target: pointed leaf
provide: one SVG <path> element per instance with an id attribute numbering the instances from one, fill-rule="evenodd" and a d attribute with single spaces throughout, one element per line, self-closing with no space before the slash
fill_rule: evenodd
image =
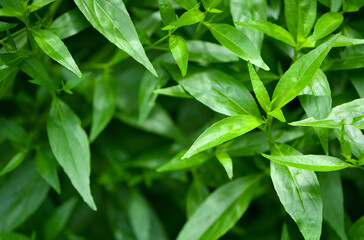
<path id="1" fill-rule="evenodd" d="M 58 162 L 64 170 L 71 181 L 73 185 L 80 194 L 85 202 L 94 210 L 97 210 L 90 190 L 90 153 L 89 142 L 86 133 L 81 126 L 81 122 L 77 115 L 64 103 L 59 99 L 54 99 L 52 103 L 47 122 L 47 130 L 50 146 Z"/>
<path id="2" fill-rule="evenodd" d="M 267 112 L 269 111 L 270 102 L 270 98 L 268 93 L 264 85 L 260 79 L 253 66 L 250 62 L 248 62 L 248 66 L 250 78 L 252 84 L 253 90 L 258 101 L 260 105 L 266 113 Z"/>
<path id="3" fill-rule="evenodd" d="M 187 151 L 187 149 L 184 149 L 177 154 L 170 160 L 166 163 L 158 168 L 157 171 L 160 172 L 178 170 L 185 169 L 196 166 L 202 164 L 207 161 L 210 157 L 207 153 L 203 152 L 200 153 L 188 158 L 182 159 L 182 158 Z"/>
<path id="4" fill-rule="evenodd" d="M 218 42 L 227 48 L 238 56 L 244 60 L 249 61 L 253 64 L 264 69 L 268 71 L 269 67 L 265 64 L 258 51 L 254 45 L 245 34 L 232 26 L 227 24 L 209 23 L 205 23 L 211 32 Z"/>
<path id="5" fill-rule="evenodd" d="M 198 4 L 197 0 L 172 0 L 176 3 L 183 8 L 187 10 L 188 10 L 196 6 L 197 2 Z"/>
<path id="6" fill-rule="evenodd" d="M 216 157 L 222 165 L 224 168 L 230 180 L 231 179 L 233 178 L 233 164 L 232 160 L 230 156 L 227 152 L 219 150 L 217 150 L 216 153 Z"/>
<path id="7" fill-rule="evenodd" d="M 158 0 L 159 11 L 164 25 L 167 25 L 172 22 L 175 21 L 176 16 L 175 11 L 172 5 L 169 0 Z"/>
<path id="8" fill-rule="evenodd" d="M 242 135 L 254 129 L 262 124 L 262 120 L 250 115 L 239 115 L 237 116 L 229 117 L 222 120 L 214 124 L 200 135 L 188 151 L 182 158 L 188 158 L 192 156 L 209 148 L 214 147 L 227 141 Z"/>
<path id="9" fill-rule="evenodd" d="M 112 74 L 106 71 L 102 75 L 98 80 L 95 87 L 93 97 L 93 101 L 92 122 L 90 136 L 90 142 L 93 142 L 97 137 L 104 129 L 108 124 L 111 120 L 114 114 L 116 108 L 117 100 L 117 86 L 116 81 L 112 75 Z"/>
<path id="10" fill-rule="evenodd" d="M 254 176 L 249 176 L 237 179 L 219 188 L 208 197 L 194 213 L 192 216 L 183 227 L 176 240 L 189 240 L 193 239 L 206 240 L 214 240 L 218 239 L 234 226 L 236 222 L 240 219 L 247 209 L 253 197 L 255 192 L 259 185 L 260 177 Z"/>
<path id="11" fill-rule="evenodd" d="M 30 11 L 31 12 L 32 12 L 36 11 L 45 6 L 55 1 L 56 0 L 34 0 L 30 6 L 29 5 Z"/>
<path id="12" fill-rule="evenodd" d="M 328 35 L 334 31 L 340 26 L 344 19 L 343 15 L 339 13 L 332 12 L 328 12 L 321 16 L 318 20 L 314 28 L 314 29 L 313 33 L 309 39 L 308 43 L 312 43 Z"/>
<path id="13" fill-rule="evenodd" d="M 195 7 L 182 14 L 178 19 L 172 22 L 167 26 L 161 29 L 164 30 L 169 30 L 177 28 L 184 26 L 192 25 L 200 22 L 204 20 L 205 16 L 205 14 L 199 10 L 199 5 L 196 5 Z"/>
<path id="14" fill-rule="evenodd" d="M 153 91 L 153 92 L 158 94 L 168 96 L 182 98 L 192 98 L 183 88 L 181 85 L 170 86 L 172 87 L 161 88 Z"/>
<path id="15" fill-rule="evenodd" d="M 183 77 L 186 75 L 187 71 L 189 55 L 189 51 L 185 40 L 180 36 L 171 36 L 169 39 L 169 47 L 174 58 L 177 64 L 181 71 Z"/>
<path id="16" fill-rule="evenodd" d="M 4 175 L 14 170 L 15 169 L 22 163 L 26 156 L 27 152 L 28 151 L 21 151 L 19 152 L 13 156 L 3 169 L 0 172 L 0 176 Z"/>
<path id="17" fill-rule="evenodd" d="M 310 52 L 299 59 L 287 70 L 278 83 L 275 89 L 273 94 L 271 106 L 271 111 L 277 108 L 281 108 L 296 97 L 312 80 L 315 73 L 330 50 L 338 37 L 337 34 L 326 42 Z"/>
<path id="18" fill-rule="evenodd" d="M 75 73 L 78 77 L 82 77 L 82 74 L 70 53 L 67 48 L 57 35 L 48 30 L 40 29 L 35 29 L 35 28 L 31 30 L 35 40 L 40 48 L 50 57 L 71 71 Z"/>
<path id="19" fill-rule="evenodd" d="M 213 110 L 220 113 L 230 116 L 242 114 L 253 115 L 257 117 L 261 116 L 259 109 L 253 97 L 243 84 L 226 74 L 222 72 L 214 70 L 189 75 L 179 82 L 183 87 L 188 92 L 197 100 L 209 107 Z"/>
<path id="20" fill-rule="evenodd" d="M 344 161 L 338 158 L 324 155 L 310 155 L 288 156 L 279 156 L 269 155 L 262 153 L 263 156 L 270 160 L 278 163 L 284 165 L 297 168 L 315 171 L 323 171 L 321 172 L 331 171 L 342 170 L 340 169 L 348 168 L 350 165 Z"/>
<path id="21" fill-rule="evenodd" d="M 241 22 L 236 22 L 237 25 L 241 26 L 255 29 L 262 32 L 267 35 L 294 47 L 296 44 L 294 39 L 290 33 L 287 30 L 280 26 L 276 24 L 267 21 L 257 20 L 251 20 L 253 21 Z"/>
<path id="22" fill-rule="evenodd" d="M 103 35 L 111 42 L 121 49 L 126 52 L 137 61 L 146 67 L 152 74 L 157 75 L 155 70 L 145 53 L 142 45 L 139 40 L 137 33 L 129 15 L 122 0 L 110 0 L 106 1 L 100 0 L 74 0 L 74 1 L 91 25 Z"/>
<path id="23" fill-rule="evenodd" d="M 309 239 L 316 240 L 320 239 L 322 223 L 322 212 L 323 206 L 319 183 L 314 172 L 282 165 L 271 161 L 271 176 L 273 183 L 275 189 L 282 204 L 287 212 L 297 224 L 301 232 L 305 239 Z M 300 152 L 285 144 L 277 144 L 273 149 L 273 154 L 282 155 L 294 155 L 301 156 Z"/>

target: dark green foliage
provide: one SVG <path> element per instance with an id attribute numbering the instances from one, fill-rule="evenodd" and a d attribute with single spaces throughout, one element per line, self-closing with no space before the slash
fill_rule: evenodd
<path id="1" fill-rule="evenodd" d="M 350 240 L 364 239 L 364 196 L 363 192 L 364 168 L 364 0 L 120 0 L 0 0 L 0 152 L 0 240 L 66 239 L 167 240 L 263 239 Z"/>

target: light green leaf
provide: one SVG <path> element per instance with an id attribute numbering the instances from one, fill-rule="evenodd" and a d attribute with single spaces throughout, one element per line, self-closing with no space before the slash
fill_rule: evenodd
<path id="1" fill-rule="evenodd" d="M 184 26 L 192 25 L 200 22 L 204 20 L 205 16 L 205 14 L 199 10 L 199 5 L 196 5 L 195 7 L 182 14 L 178 19 L 172 22 L 167 26 L 161 29 L 164 30 L 169 30 L 177 28 Z"/>
<path id="2" fill-rule="evenodd" d="M 306 36 L 310 33 L 316 19 L 317 5 L 317 0 L 284 0 L 285 11 L 286 23 L 289 31 L 295 39 L 299 42 L 303 41 Z"/>
<path id="3" fill-rule="evenodd" d="M 299 98 L 300 102 L 306 113 L 308 117 L 313 117 L 317 119 L 322 119 L 328 116 L 330 112 L 332 105 L 331 93 L 330 86 L 327 80 L 326 76 L 322 70 L 318 69 L 309 85 L 300 93 Z M 322 147 L 327 155 L 329 151 L 328 146 L 328 129 L 318 128 L 314 128 L 315 131 L 320 140 Z"/>
<path id="4" fill-rule="evenodd" d="M 3 17 L 14 17 L 21 18 L 22 16 L 22 11 L 17 10 L 12 8 L 0 8 L 0 16 Z"/>
<path id="5" fill-rule="evenodd" d="M 56 0 L 33 0 L 32 4 L 29 6 L 30 10 L 30 12 L 32 12 L 36 11 L 45 6 L 55 1 Z"/>
<path id="6" fill-rule="evenodd" d="M 322 62 L 332 47 L 339 35 L 335 35 L 326 42 L 318 47 L 307 54 L 298 59 L 284 74 L 278 83 L 273 93 L 271 105 L 271 110 L 275 110 L 277 108 L 281 108 L 295 98 L 312 80 L 317 70 L 320 66 Z"/>
<path id="7" fill-rule="evenodd" d="M 43 228 L 44 238 L 50 240 L 56 238 L 62 231 L 65 227 L 77 202 L 76 198 L 71 198 L 58 207 L 53 213 L 46 221 Z"/>
<path id="8" fill-rule="evenodd" d="M 37 173 L 33 165 L 29 162 L 24 164 L 14 171 L 7 180 L 0 188 L 0 229 L 0 233 L 10 232 L 18 227 L 30 217 L 38 208 L 46 197 L 49 189 L 48 185 Z"/>
<path id="9" fill-rule="evenodd" d="M 267 35 L 294 47 L 296 44 L 294 39 L 290 33 L 287 30 L 280 26 L 276 24 L 267 21 L 259 20 L 255 20 L 257 21 L 251 20 L 253 21 L 241 22 L 236 22 L 237 25 L 241 26 L 255 29 L 262 32 Z"/>
<path id="10" fill-rule="evenodd" d="M 14 170 L 15 169 L 22 163 L 26 156 L 27 152 L 28 151 L 21 151 L 17 153 L 10 159 L 10 160 L 6 165 L 0 172 L 0 176 L 4 175 Z"/>
<path id="11" fill-rule="evenodd" d="M 189 187 L 187 194 L 186 201 L 186 205 L 187 217 L 190 218 L 208 196 L 209 194 L 209 190 L 207 186 L 201 181 L 196 178 L 194 178 L 194 180 Z"/>
<path id="12" fill-rule="evenodd" d="M 111 120 L 114 114 L 116 108 L 117 100 L 117 86 L 116 81 L 111 72 L 105 71 L 99 79 L 98 77 L 96 84 L 93 95 L 93 101 L 92 122 L 90 136 L 90 142 L 93 142 L 97 137 L 104 129 L 108 124 Z"/>
<path id="13" fill-rule="evenodd" d="M 364 136 L 362 132 L 358 129 L 352 126 L 348 125 L 344 125 L 344 132 L 343 139 L 340 138 L 340 134 L 337 134 L 339 139 L 342 141 L 343 140 L 347 141 L 349 144 L 352 152 L 357 158 L 361 158 L 359 157 L 364 156 Z"/>
<path id="14" fill-rule="evenodd" d="M 121 49 L 126 52 L 137 61 L 146 67 L 153 75 L 158 75 L 146 55 L 142 45 L 139 40 L 134 26 L 122 0 L 110 0 L 106 1 L 100 0 L 74 0 L 76 4 L 81 11 L 94 28 L 96 29 L 111 42 Z"/>
<path id="15" fill-rule="evenodd" d="M 192 98 L 183 88 L 181 85 L 177 85 L 173 86 L 164 88 L 157 89 L 153 91 L 154 93 L 167 96 L 182 98 Z"/>
<path id="16" fill-rule="evenodd" d="M 319 180 L 322 194 L 323 202 L 323 217 L 329 224 L 342 240 L 348 240 L 345 232 L 344 213 L 344 203 L 343 190 L 340 176 L 340 172 L 332 172 L 330 173 L 323 173 L 318 175 Z"/>
<path id="17" fill-rule="evenodd" d="M 78 77 L 82 77 L 82 74 L 70 53 L 67 48 L 57 35 L 48 30 L 41 29 L 37 29 L 33 28 L 32 31 L 35 40 L 40 48 L 50 57 L 71 71 L 75 73 Z"/>
<path id="18" fill-rule="evenodd" d="M 209 148 L 214 147 L 227 141 L 242 135 L 254 129 L 262 124 L 262 120 L 250 115 L 239 115 L 237 116 L 229 117 L 222 120 L 214 124 L 202 133 L 193 144 L 188 151 L 182 158 L 188 158 L 192 156 Z"/>
<path id="19" fill-rule="evenodd" d="M 194 7 L 198 4 L 197 0 L 172 0 L 176 3 L 183 8 L 187 10 L 188 10 Z"/>
<path id="20" fill-rule="evenodd" d="M 172 5 L 169 0 L 158 0 L 159 11 L 163 22 L 166 26 L 167 25 L 172 22 L 175 21 L 176 17 L 175 11 Z"/>
<path id="21" fill-rule="evenodd" d="M 48 30 L 52 31 L 55 34 L 61 39 L 64 39 L 72 36 L 75 35 L 83 30 L 89 26 L 90 26 L 90 24 L 85 18 L 81 12 L 76 8 L 75 8 L 63 14 L 55 19 L 49 27 Z"/>
<path id="22" fill-rule="evenodd" d="M 207 161 L 210 157 L 207 153 L 203 152 L 200 153 L 188 158 L 184 159 L 182 159 L 182 158 L 187 151 L 187 149 L 184 149 L 177 154 L 169 161 L 163 165 L 158 168 L 157 171 L 160 172 L 177 170 L 186 169 L 195 166 L 199 165 Z"/>
<path id="23" fill-rule="evenodd" d="M 271 176 L 273 183 L 275 189 L 281 202 L 288 213 L 296 223 L 305 239 L 316 240 L 320 239 L 322 223 L 322 212 L 323 206 L 319 183 L 314 172 L 310 171 L 282 165 L 271 161 Z M 279 155 L 288 155 L 293 158 L 302 156 L 300 152 L 285 144 L 275 144 L 272 153 L 277 155 L 276 157 L 280 157 Z"/>
<path id="24" fill-rule="evenodd" d="M 189 75 L 179 82 L 183 87 L 188 92 L 197 100 L 209 107 L 213 110 L 220 113 L 230 116 L 242 114 L 253 115 L 257 117 L 261 116 L 259 109 L 253 97 L 243 84 L 226 74 L 216 70 L 208 71 Z"/>
<path id="25" fill-rule="evenodd" d="M 64 103 L 59 99 L 55 98 L 52 102 L 47 122 L 47 130 L 50 146 L 58 162 L 64 170 L 74 186 L 80 194 L 85 202 L 94 210 L 97 210 L 90 190 L 90 151 L 89 142 L 86 133 L 81 126 L 81 122 L 77 115 Z"/>
<path id="26" fill-rule="evenodd" d="M 233 162 L 231 156 L 226 152 L 221 150 L 217 150 L 216 153 L 216 157 L 224 168 L 230 180 L 231 179 L 233 178 Z"/>
<path id="27" fill-rule="evenodd" d="M 361 125 L 356 126 L 356 124 L 360 124 L 360 120 L 362 120 L 364 115 L 364 98 L 360 98 L 340 105 L 333 108 L 330 114 L 324 119 L 318 120 L 314 118 L 308 118 L 303 120 L 290 123 L 290 125 L 297 126 L 308 126 L 319 127 L 336 128 L 340 128 L 344 124 L 351 124 L 361 129 Z"/>
<path id="28" fill-rule="evenodd" d="M 334 31 L 340 26 L 344 19 L 343 15 L 339 13 L 332 12 L 328 12 L 321 16 L 318 20 L 314 28 L 313 34 L 311 36 L 308 41 L 308 44 L 312 43 L 330 34 Z"/>
<path id="29" fill-rule="evenodd" d="M 281 109 L 278 108 L 272 111 L 267 113 L 267 114 L 276 118 L 277 119 L 282 122 L 286 122 L 286 120 L 283 113 Z"/>
<path id="30" fill-rule="evenodd" d="M 342 47 L 346 46 L 357 45 L 364 44 L 364 39 L 360 39 L 354 38 L 349 37 L 340 35 L 336 42 L 335 43 L 333 47 Z"/>
<path id="31" fill-rule="evenodd" d="M 227 48 L 238 56 L 244 60 L 249 61 L 253 64 L 264 69 L 268 71 L 269 67 L 265 64 L 258 51 L 254 45 L 245 34 L 234 27 L 230 25 L 226 24 L 212 23 L 204 23 L 209 29 L 218 42 Z"/>
<path id="32" fill-rule="evenodd" d="M 281 240 L 290 240 L 290 238 L 288 228 L 286 224 L 285 223 L 282 227 Z"/>
<path id="33" fill-rule="evenodd" d="M 267 21 L 267 4 L 266 0 L 256 0 L 252 1 L 240 0 L 230 0 L 230 11 L 234 22 L 247 22 L 251 20 L 258 20 Z M 236 24 L 234 25 L 247 36 L 254 44 L 259 51 L 261 49 L 264 36 L 264 34 L 254 29 L 250 28 L 245 28 Z"/>
<path id="34" fill-rule="evenodd" d="M 174 58 L 177 64 L 181 71 L 183 77 L 186 75 L 187 71 L 189 55 L 189 51 L 185 40 L 180 36 L 174 36 L 174 35 L 169 38 L 169 47 Z"/>
<path id="35" fill-rule="evenodd" d="M 297 168 L 315 171 L 323 171 L 321 172 L 331 171 L 342 170 L 340 169 L 348 168 L 350 165 L 344 161 L 338 158 L 324 155 L 310 155 L 288 156 L 279 156 L 269 155 L 262 153 L 263 156 L 270 160 L 278 163 L 284 165 Z"/>
<path id="36" fill-rule="evenodd" d="M 54 158 L 50 156 L 51 155 L 46 152 L 38 149 L 36 153 L 34 161 L 35 163 L 36 168 L 38 172 L 47 183 L 59 194 L 61 194 L 61 188 L 59 179 L 57 171 L 57 164 Z"/>
<path id="37" fill-rule="evenodd" d="M 240 219 L 247 209 L 259 185 L 261 177 L 253 176 L 249 176 L 237 179 L 219 188 L 208 197 L 194 213 L 192 216 L 183 227 L 176 240 L 189 240 L 193 239 L 204 240 L 214 240 L 218 239 L 234 226 L 236 222 Z"/>
<path id="38" fill-rule="evenodd" d="M 270 102 L 270 98 L 268 93 L 263 83 L 260 79 L 253 66 L 250 62 L 248 62 L 248 66 L 250 78 L 252 84 L 253 90 L 258 101 L 260 105 L 266 113 L 267 112 L 269 111 Z"/>
<path id="39" fill-rule="evenodd" d="M 224 47 L 218 44 L 203 41 L 197 40 L 190 40 L 186 42 L 188 47 L 189 53 L 189 60 L 192 61 L 197 62 L 203 65 L 207 65 L 211 63 L 230 62 L 237 62 L 239 59 L 236 55 Z"/>

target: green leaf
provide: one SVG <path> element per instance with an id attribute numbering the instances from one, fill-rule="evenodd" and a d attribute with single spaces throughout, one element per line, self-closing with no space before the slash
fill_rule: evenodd
<path id="1" fill-rule="evenodd" d="M 244 60 L 249 61 L 253 64 L 264 69 L 268 71 L 269 67 L 265 64 L 258 51 L 254 45 L 245 34 L 234 27 L 230 25 L 226 24 L 212 23 L 204 23 L 208 27 L 212 34 L 218 42 L 227 48 L 238 56 Z"/>
<path id="2" fill-rule="evenodd" d="M 0 22 L 0 32 L 8 30 L 13 28 L 17 26 L 19 24 L 14 23 Z"/>
<path id="3" fill-rule="evenodd" d="M 35 163 L 36 168 L 38 172 L 47 183 L 59 194 L 61 194 L 61 188 L 59 179 L 57 171 L 57 164 L 55 160 L 52 156 L 46 152 L 38 149 L 36 153 L 34 161 Z"/>
<path id="4" fill-rule="evenodd" d="M 42 62 L 35 56 L 31 56 L 27 58 L 19 65 L 20 69 L 32 78 L 35 80 L 30 80 L 30 82 L 34 83 L 47 88 L 50 90 L 55 91 L 59 89 L 59 82 L 55 79 L 53 80 L 49 75 Z"/>
<path id="5" fill-rule="evenodd" d="M 230 180 L 231 179 L 233 178 L 233 162 L 231 157 L 227 152 L 219 150 L 217 150 L 216 153 L 216 157 L 224 168 Z"/>
<path id="6" fill-rule="evenodd" d="M 326 76 L 322 70 L 318 69 L 309 85 L 300 93 L 299 98 L 300 102 L 306 113 L 308 117 L 313 117 L 317 119 L 322 119 L 328 116 L 330 112 L 332 105 L 331 93 L 330 86 L 327 80 Z M 318 128 L 314 128 L 315 131 L 320 140 L 322 147 L 327 155 L 329 151 L 328 146 L 328 129 Z"/>
<path id="7" fill-rule="evenodd" d="M 268 93 L 263 83 L 260 79 L 253 66 L 250 62 L 248 62 L 248 66 L 250 78 L 252 84 L 253 90 L 258 101 L 260 105 L 266 113 L 267 112 L 269 111 L 270 102 L 270 98 Z"/>
<path id="8" fill-rule="evenodd" d="M 345 1 L 344 2 L 343 7 L 343 11 L 346 12 L 354 12 L 359 11 L 360 8 L 364 6 L 364 2 L 360 0 L 347 0 Z"/>
<path id="9" fill-rule="evenodd" d="M 359 158 L 362 156 L 364 156 L 364 136 L 362 132 L 358 129 L 352 126 L 348 125 L 344 125 L 344 133 L 343 138 L 342 140 L 339 135 L 338 137 L 340 140 L 341 141 L 343 140 L 348 142 L 350 146 L 350 148 L 353 154 L 358 158 Z"/>
<path id="10" fill-rule="evenodd" d="M 199 5 L 196 5 L 195 7 L 182 14 L 178 19 L 172 22 L 167 26 L 161 29 L 164 30 L 169 30 L 177 28 L 184 26 L 192 25 L 200 22 L 204 20 L 205 16 L 205 14 L 199 10 Z"/>
<path id="11" fill-rule="evenodd" d="M 13 156 L 3 169 L 0 172 L 0 176 L 4 175 L 14 170 L 15 169 L 22 163 L 26 156 L 27 152 L 28 151 L 21 151 L 19 152 Z"/>
<path id="12" fill-rule="evenodd" d="M 286 23 L 289 31 L 292 35 L 297 41 L 297 42 L 301 42 L 311 31 L 316 19 L 317 5 L 317 0 L 300 0 L 302 1 L 294 0 L 284 0 L 285 12 Z"/>
<path id="13" fill-rule="evenodd" d="M 177 154 L 169 161 L 163 165 L 158 168 L 157 171 L 160 172 L 178 170 L 190 168 L 198 165 L 202 164 L 207 161 L 210 157 L 207 153 L 203 152 L 200 153 L 188 158 L 184 159 L 182 159 L 182 158 L 187 151 L 187 149 L 184 149 Z"/>
<path id="14" fill-rule="evenodd" d="M 32 33 L 36 42 L 41 49 L 50 57 L 68 69 L 74 73 L 79 77 L 82 77 L 82 74 L 70 53 L 67 48 L 57 35 L 48 30 L 41 29 L 37 29 L 33 28 Z"/>
<path id="15" fill-rule="evenodd" d="M 36 11 L 45 6 L 55 1 L 56 0 L 33 0 L 32 4 L 29 6 L 30 12 L 32 12 Z"/>
<path id="16" fill-rule="evenodd" d="M 204 72 L 198 73 L 186 77 L 178 83 L 188 92 L 197 100 L 209 107 L 213 110 L 220 113 L 230 116 L 242 114 L 253 115 L 257 117 L 261 116 L 259 109 L 253 97 L 243 84 L 226 74 L 216 70 L 212 70 Z"/>
<path id="17" fill-rule="evenodd" d="M 271 176 L 273 183 L 275 189 L 281 202 L 288 213 L 296 223 L 305 239 L 320 239 L 322 223 L 322 210 L 323 206 L 319 183 L 314 172 L 310 171 L 282 165 L 271 161 Z M 281 157 L 278 155 L 289 155 L 289 157 L 293 158 L 302 156 L 300 152 L 289 146 L 284 144 L 275 144 L 272 154 L 278 154 L 274 157 Z"/>
<path id="18" fill-rule="evenodd" d="M 75 35 L 90 26 L 90 24 L 85 18 L 81 12 L 76 8 L 75 8 L 63 14 L 55 19 L 49 27 L 48 30 L 52 31 L 55 34 L 61 39 L 65 39 L 74 35 Z"/>
<path id="19" fill-rule="evenodd" d="M 182 158 L 188 158 L 192 156 L 209 148 L 214 147 L 227 141 L 242 135 L 254 129 L 262 124 L 262 120 L 250 115 L 239 115 L 237 116 L 229 117 L 222 120 L 214 124 L 202 133 L 193 144 L 188 151 Z"/>
<path id="20" fill-rule="evenodd" d="M 364 39 L 359 39 L 343 36 L 341 34 L 335 43 L 333 47 L 342 47 L 346 46 L 357 45 L 364 44 Z"/>
<path id="21" fill-rule="evenodd" d="M 11 74 L 17 70 L 17 66 L 24 60 L 24 57 L 20 55 L 11 53 L 3 53 L 5 54 L 0 54 L 0 65 L 1 63 L 0 70 L 0 82 L 2 81 Z"/>
<path id="22" fill-rule="evenodd" d="M 323 173 L 318 175 L 319 180 L 322 194 L 323 202 L 323 217 L 342 240 L 346 240 L 347 238 L 345 231 L 344 214 L 344 201 L 342 185 L 340 176 L 340 172 L 333 172 L 329 173 Z"/>
<path id="23" fill-rule="evenodd" d="M 174 58 L 177 64 L 181 71 L 183 77 L 186 75 L 187 71 L 188 64 L 189 52 L 186 42 L 181 36 L 174 36 L 174 35 L 169 38 L 169 47 Z"/>
<path id="24" fill-rule="evenodd" d="M 349 239 L 353 240 L 358 239 L 362 239 L 364 235 L 364 216 L 363 216 L 358 220 L 349 228 L 349 232 L 348 233 Z"/>
<path id="25" fill-rule="evenodd" d="M 169 0 L 158 0 L 158 4 L 161 17 L 164 24 L 165 25 L 167 25 L 172 22 L 175 21 L 176 17 L 175 11 L 172 5 Z"/>
<path id="26" fill-rule="evenodd" d="M 267 114 L 276 118 L 280 121 L 282 122 L 286 122 L 286 120 L 283 113 L 281 109 L 278 108 L 272 111 L 267 113 Z"/>
<path id="27" fill-rule="evenodd" d="M 344 161 L 338 158 L 324 155 L 310 155 L 288 156 L 279 156 L 269 155 L 262 153 L 263 156 L 270 160 L 278 163 L 284 165 L 297 168 L 315 171 L 321 171 L 323 172 L 340 170 L 349 167 L 350 165 Z"/>
<path id="28" fill-rule="evenodd" d="M 187 43 L 188 48 L 189 52 L 189 61 L 192 61 L 197 62 L 203 65 L 207 65 L 211 63 L 230 62 L 236 62 L 240 59 L 237 56 L 230 51 L 224 47 L 218 44 L 203 41 L 197 40 L 191 40 L 187 41 Z"/>
<path id="29" fill-rule="evenodd" d="M 322 62 L 332 47 L 339 35 L 335 35 L 326 42 L 318 47 L 307 54 L 298 59 L 284 74 L 278 83 L 273 93 L 271 105 L 271 110 L 275 110 L 277 108 L 281 108 L 292 100 L 311 82 L 317 70 L 320 66 Z"/>
<path id="30" fill-rule="evenodd" d="M 314 118 L 308 118 L 303 120 L 290 123 L 290 125 L 297 126 L 308 126 L 319 127 L 336 128 L 340 128 L 344 124 L 351 124 L 356 126 L 355 120 L 357 121 L 362 119 L 364 114 L 364 98 L 360 98 L 340 105 L 333 108 L 330 114 L 324 119 L 318 120 Z M 363 127 L 361 126 L 357 126 L 358 128 Z"/>
<path id="31" fill-rule="evenodd" d="M 201 0 L 202 3 L 207 12 L 211 11 L 212 10 L 222 2 L 222 0 Z"/>
<path id="32" fill-rule="evenodd" d="M 208 197 L 194 213 L 184 226 L 178 235 L 177 240 L 189 240 L 194 239 L 205 240 L 214 240 L 218 239 L 234 226 L 236 222 L 240 219 L 247 209 L 259 185 L 260 177 L 254 176 L 249 176 L 237 179 L 219 188 Z"/>
<path id="33" fill-rule="evenodd" d="M 12 121 L 8 119 L 0 117 L 0 126 L 2 126 L 0 129 L 0 136 L 4 138 L 7 138 L 14 143 L 20 146 L 25 146 L 27 142 L 27 138 L 28 134 L 23 128 L 23 127 Z"/>
<path id="34" fill-rule="evenodd" d="M 137 240 L 155 240 L 153 239 L 168 240 L 165 232 L 158 217 L 155 212 L 145 198 L 140 192 L 136 190 L 129 191 L 128 208 L 127 208 L 131 226 L 133 230 Z"/>
<path id="35" fill-rule="evenodd" d="M 0 16 L 3 17 L 14 17 L 21 18 L 22 16 L 22 11 L 19 11 L 15 9 L 11 8 L 0 8 Z"/>
<path id="36" fill-rule="evenodd" d="M 236 22 L 237 25 L 241 26 L 255 29 L 262 32 L 267 35 L 294 47 L 296 44 L 294 39 L 290 33 L 287 30 L 280 26 L 270 22 L 261 20 L 255 20 L 257 21 L 251 20 L 253 21 L 241 22 Z"/>
<path id="37" fill-rule="evenodd" d="M 154 93 L 167 96 L 182 98 L 192 98 L 183 88 L 181 85 L 177 85 L 173 86 L 164 88 L 157 89 L 153 91 Z"/>
<path id="38" fill-rule="evenodd" d="M 30 240 L 27 236 L 13 232 L 8 232 L 10 233 L 0 233 L 0 240 Z"/>
<path id="39" fill-rule="evenodd" d="M 188 10 L 194 7 L 198 4 L 197 0 L 172 0 L 176 3 L 183 8 L 187 10 Z"/>
<path id="40" fill-rule="evenodd" d="M 117 86 L 116 81 L 111 73 L 106 70 L 99 79 L 98 77 L 96 84 L 93 95 L 93 101 L 92 122 L 90 136 L 90 142 L 93 142 L 97 137 L 105 128 L 111 120 L 115 112 L 117 101 Z"/>
<path id="41" fill-rule="evenodd" d="M 51 239 L 49 240 L 56 238 L 62 231 L 65 227 L 77 202 L 76 198 L 71 198 L 58 207 L 46 221 L 43 228 L 43 234 L 45 239 Z"/>
<path id="42" fill-rule="evenodd" d="M 81 122 L 77 115 L 64 103 L 59 99 L 55 98 L 52 102 L 47 122 L 47 130 L 50 146 L 58 162 L 64 170 L 74 186 L 80 194 L 85 202 L 94 210 L 97 210 L 90 190 L 90 153 L 89 142 L 86 133 L 81 126 Z"/>
<path id="43" fill-rule="evenodd" d="M 187 194 L 186 201 L 186 203 L 187 217 L 190 218 L 208 196 L 210 192 L 209 191 L 208 187 L 204 184 L 204 182 L 199 180 L 195 177 L 194 180 L 189 187 Z"/>
<path id="44" fill-rule="evenodd" d="M 48 184 L 42 180 L 42 179 L 37 173 L 33 165 L 29 162 L 24 164 L 14 171 L 0 189 L 0 216 L 1 214 L 0 223 L 0 233 L 10 232 L 18 227 L 30 217 L 38 208 L 46 197 L 49 189 Z"/>
<path id="45" fill-rule="evenodd" d="M 142 45 L 139 40 L 134 26 L 122 0 L 110 0 L 106 1 L 100 0 L 74 0 L 79 9 L 90 23 L 97 30 L 120 49 L 126 52 L 137 61 L 146 67 L 153 75 L 158 75 L 146 55 Z"/>
<path id="46" fill-rule="evenodd" d="M 359 69 L 364 67 L 364 56 L 362 55 L 353 55 L 355 56 L 350 56 L 345 58 L 339 59 L 331 59 L 324 64 L 323 63 L 322 70 L 327 71 L 347 70 L 352 69 Z"/>
<path id="47" fill-rule="evenodd" d="M 24 1 L 18 0 L 0 0 L 0 5 L 4 8 L 13 9 L 17 9 L 15 10 L 21 11 L 25 10 L 25 8 L 26 6 Z"/>
<path id="48" fill-rule="evenodd" d="M 258 20 L 267 21 L 267 9 L 268 9 L 266 0 L 256 0 L 252 1 L 240 0 L 230 0 L 230 11 L 234 22 L 247 22 L 251 20 Z M 235 24 L 235 26 L 247 36 L 254 44 L 259 51 L 261 49 L 264 36 L 264 34 L 254 29 L 249 28 L 245 28 Z"/>
<path id="49" fill-rule="evenodd" d="M 282 227 L 282 229 L 281 240 L 290 240 L 290 238 L 288 228 L 286 224 L 285 223 Z"/>
<path id="50" fill-rule="evenodd" d="M 330 34 L 334 31 L 340 26 L 344 19 L 343 15 L 339 13 L 332 12 L 328 12 L 321 16 L 318 20 L 314 28 L 313 34 L 311 36 L 308 41 L 308 44 L 316 41 Z"/>
<path id="51" fill-rule="evenodd" d="M 160 88 L 166 84 L 169 78 L 166 73 L 159 65 L 158 61 L 163 59 L 163 57 L 153 62 L 158 65 L 157 69 L 158 77 L 154 76 L 149 72 L 145 72 L 142 79 L 139 89 L 138 101 L 139 103 L 139 115 L 138 122 L 142 124 L 147 118 L 154 107 L 158 95 L 153 91 Z"/>

